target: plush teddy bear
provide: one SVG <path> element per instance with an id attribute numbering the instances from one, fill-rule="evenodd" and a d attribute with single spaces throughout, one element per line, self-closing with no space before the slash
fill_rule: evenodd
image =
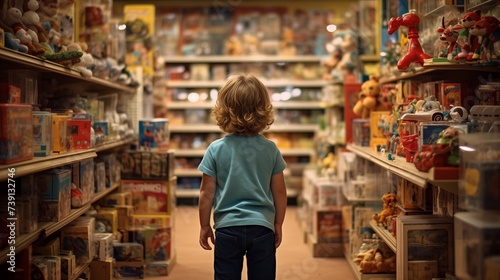
<path id="1" fill-rule="evenodd" d="M 377 213 L 372 216 L 373 220 L 377 222 L 377 224 L 381 224 L 385 226 L 387 226 L 386 220 L 387 218 L 388 217 L 396 214 L 396 205 L 398 201 L 397 195 L 393 193 L 387 193 L 382 196 L 383 206 L 383 210 L 379 213 L 377 215 Z"/>
<path id="2" fill-rule="evenodd" d="M 384 111 L 388 109 L 385 106 L 379 99 L 381 88 L 377 77 L 372 77 L 368 80 L 362 84 L 360 93 L 358 95 L 358 100 L 353 109 L 354 114 L 358 115 L 363 119 L 369 118 L 372 111 Z"/>

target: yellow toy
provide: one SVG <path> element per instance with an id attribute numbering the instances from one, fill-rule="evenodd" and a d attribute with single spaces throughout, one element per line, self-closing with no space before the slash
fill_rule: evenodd
<path id="1" fill-rule="evenodd" d="M 382 224 L 387 227 L 386 221 L 387 217 L 392 216 L 396 214 L 396 205 L 398 201 L 397 195 L 393 193 L 388 193 L 383 195 L 382 199 L 383 203 L 383 209 L 380 213 L 376 214 L 373 215 L 372 219 L 378 223 L 376 224 Z"/>
<path id="2" fill-rule="evenodd" d="M 363 119 L 369 118 L 372 111 L 386 111 L 387 109 L 383 103 L 379 99 L 381 88 L 377 77 L 372 76 L 369 80 L 363 83 L 361 89 L 360 93 L 358 95 L 358 100 L 353 109 L 354 114 L 358 115 Z"/>

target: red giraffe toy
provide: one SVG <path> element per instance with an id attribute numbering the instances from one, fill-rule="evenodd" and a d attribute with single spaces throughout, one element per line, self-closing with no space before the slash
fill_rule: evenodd
<path id="1" fill-rule="evenodd" d="M 388 31 L 389 36 L 399 29 L 400 26 L 408 27 L 408 49 L 407 54 L 402 57 L 398 62 L 397 67 L 400 71 L 404 71 L 409 67 L 412 62 L 416 62 L 422 67 L 424 63 L 424 59 L 431 58 L 431 56 L 423 52 L 422 48 L 418 39 L 419 37 L 417 27 L 420 21 L 419 15 L 416 15 L 414 10 L 410 10 L 410 12 L 402 15 L 402 17 L 392 18 L 389 20 Z"/>

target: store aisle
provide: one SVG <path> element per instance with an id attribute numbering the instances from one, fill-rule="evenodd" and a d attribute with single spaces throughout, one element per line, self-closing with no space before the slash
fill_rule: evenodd
<path id="1" fill-rule="evenodd" d="M 278 250 L 277 257 L 278 266 L 277 275 L 277 280 L 334 280 L 338 279 L 347 280 L 355 279 L 347 263 L 344 258 L 313 258 L 310 250 L 303 241 L 303 234 L 296 218 L 296 207 L 290 205 L 287 210 L 287 214 L 284 225 L 284 237 L 283 242 Z M 213 271 L 212 267 L 213 255 L 213 251 L 206 251 L 201 248 L 198 243 L 199 225 L 197 208 L 194 206 L 179 206 L 176 210 L 175 238 L 177 254 L 177 262 L 173 269 L 172 273 L 167 277 L 151 277 L 146 279 L 155 280 L 165 279 L 180 280 L 208 280 L 213 279 Z M 247 279 L 245 270 L 243 280 Z"/>

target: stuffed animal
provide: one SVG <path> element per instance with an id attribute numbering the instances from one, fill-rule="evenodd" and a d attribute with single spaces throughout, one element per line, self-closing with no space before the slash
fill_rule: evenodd
<path id="1" fill-rule="evenodd" d="M 71 44 L 67 46 L 67 51 L 70 52 L 79 52 L 77 51 L 83 52 L 83 54 L 80 58 L 79 62 L 72 65 L 72 68 L 79 72 L 83 76 L 87 78 L 91 78 L 93 74 L 92 71 L 87 68 L 93 65 L 94 65 L 94 60 L 91 54 L 85 52 L 87 48 L 85 44 L 71 43 Z"/>
<path id="2" fill-rule="evenodd" d="M 494 43 L 500 39 L 500 22 L 497 18 L 493 16 L 485 15 L 478 21 L 474 25 L 470 30 L 470 34 L 478 36 L 480 44 L 480 46 L 475 52 L 472 59 L 478 60 L 482 63 L 486 62 L 490 62 L 497 59 L 494 49 Z"/>
<path id="3" fill-rule="evenodd" d="M 28 47 L 25 45 L 21 44 L 20 40 L 14 36 L 11 32 L 5 32 L 5 47 L 9 48 L 10 49 L 26 53 L 28 52 Z"/>
<path id="4" fill-rule="evenodd" d="M 465 60 L 467 61 L 471 61 L 474 53 L 479 46 L 478 40 L 477 36 L 470 34 L 469 30 L 473 27 L 476 22 L 481 18 L 481 14 L 480 10 L 477 10 L 465 13 L 460 20 L 460 24 L 454 26 L 453 29 L 459 32 L 459 35 L 457 39 L 457 43 L 461 46 L 461 51 L 454 59 L 457 61 Z"/>
<path id="5" fill-rule="evenodd" d="M 353 110 L 354 113 L 364 119 L 369 118 L 372 111 L 383 111 L 387 110 L 383 103 L 379 100 L 379 96 L 381 91 L 381 88 L 377 78 L 372 76 L 369 80 L 363 83 L 361 89 L 360 93 L 358 95 L 358 102 L 354 105 Z"/>
<path id="6" fill-rule="evenodd" d="M 12 32 L 15 36 L 20 42 L 20 44 L 27 46 L 29 54 L 37 56 L 46 53 L 45 49 L 38 42 L 38 38 L 33 38 L 32 35 L 34 36 L 37 34 L 33 32 L 31 36 L 22 21 L 22 11 L 14 7 L 11 7 L 4 11 L 3 20 L 4 23 L 11 28 Z"/>
<path id="7" fill-rule="evenodd" d="M 381 225 L 387 226 L 386 220 L 387 218 L 388 217 L 396 214 L 396 205 L 398 201 L 397 195 L 393 193 L 387 193 L 382 196 L 383 206 L 383 210 L 379 213 L 372 216 L 373 220 L 377 222 L 377 224 L 383 224 Z"/>

